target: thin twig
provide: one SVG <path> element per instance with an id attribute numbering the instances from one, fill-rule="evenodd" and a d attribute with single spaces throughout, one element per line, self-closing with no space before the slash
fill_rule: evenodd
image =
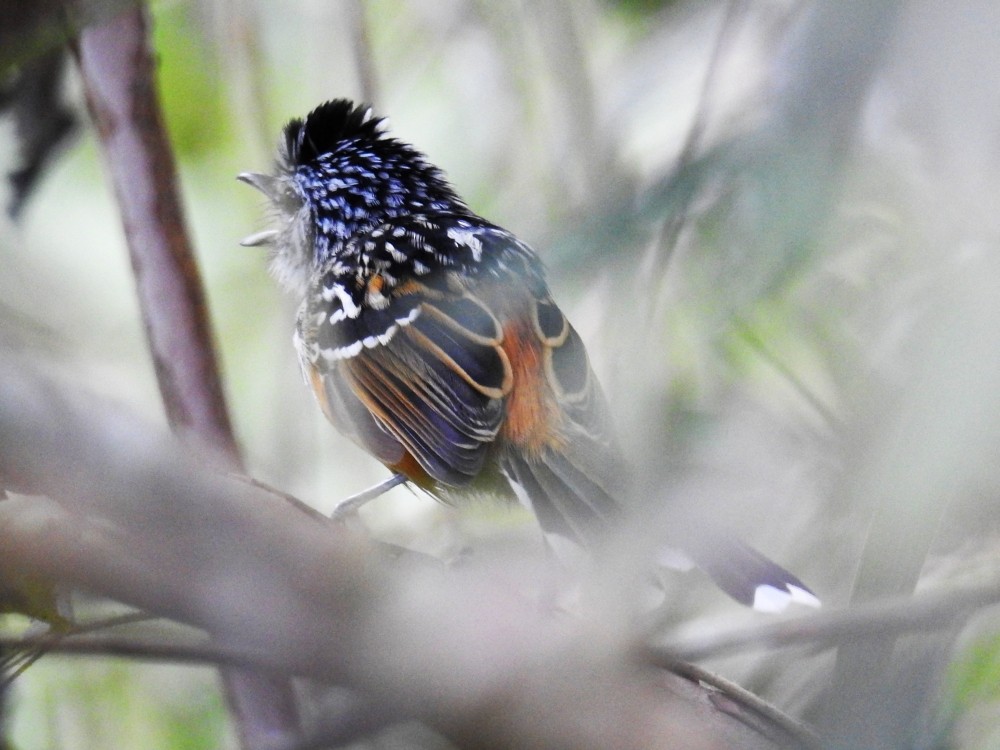
<path id="1" fill-rule="evenodd" d="M 716 85 L 718 73 L 729 46 L 735 37 L 739 21 L 745 11 L 745 0 L 729 0 L 704 74 L 695 112 L 673 172 L 677 175 L 692 162 L 702 144 L 702 139 L 708 125 L 712 93 Z M 664 221 L 657 242 L 658 252 L 656 261 L 657 269 L 654 278 L 658 278 L 662 275 L 674 253 L 682 229 L 687 219 L 687 202 Z"/>
<path id="2" fill-rule="evenodd" d="M 5 672 L 0 680 L 0 689 L 10 685 L 45 654 L 58 648 L 59 643 L 65 639 L 100 630 L 156 619 L 155 617 L 143 612 L 133 612 L 82 624 L 72 624 L 69 629 L 53 628 L 38 636 L 22 639 L 24 646 L 11 647 L 13 654 L 9 661 L 1 661 Z"/>
<path id="3" fill-rule="evenodd" d="M 287 503 L 316 521 L 330 525 L 340 522 L 367 502 L 379 496 L 390 489 L 407 481 L 405 475 L 395 474 L 386 480 L 357 494 L 348 497 L 338 505 L 330 516 L 326 515 L 292 494 L 285 492 L 255 478 L 235 473 L 228 473 L 227 477 L 264 491 Z M 371 544 L 385 560 L 405 560 L 413 563 L 427 565 L 437 568 L 442 566 L 441 560 L 434 556 L 384 541 L 372 539 Z"/>
<path id="4" fill-rule="evenodd" d="M 745 342 L 753 348 L 761 358 L 773 367 L 804 400 L 811 406 L 830 428 L 837 429 L 842 427 L 842 422 L 826 405 L 795 373 L 790 366 L 777 356 L 753 330 L 750 326 L 741 319 L 737 318 L 734 321 L 734 328 Z"/>
<path id="5" fill-rule="evenodd" d="M 237 481 L 243 482 L 250 486 L 263 490 L 279 498 L 313 518 L 317 520 L 326 521 L 330 520 L 325 515 L 317 510 L 307 503 L 291 494 L 276 488 L 258 479 L 239 473 L 231 472 L 226 475 Z"/>
<path id="6" fill-rule="evenodd" d="M 842 610 L 825 612 L 732 632 L 698 637 L 654 649 L 655 659 L 694 661 L 752 649 L 786 648 L 795 646 L 834 647 L 844 642 L 871 639 L 883 639 L 888 635 L 912 632 L 940 630 L 968 618 L 983 608 L 1000 603 L 1000 580 L 986 585 L 918 595 L 911 598 L 862 605 Z"/>
<path id="7" fill-rule="evenodd" d="M 0 694 L 4 691 L 28 669 L 50 650 L 51 642 L 41 645 L 27 646 L 23 648 L 19 647 L 10 648 L 10 655 L 4 653 L 7 649 L 0 645 L 0 652 L 4 654 L 0 660 Z"/>
<path id="8" fill-rule="evenodd" d="M 172 643 L 161 641 L 116 637 L 88 637 L 84 639 L 72 639 L 60 638 L 53 642 L 47 636 L 15 638 L 0 636 L 0 648 L 18 650 L 39 649 L 49 653 L 72 656 L 104 656 L 149 661 L 196 665 L 232 666 L 264 670 L 273 669 L 266 661 L 234 648 L 229 648 L 207 641 L 200 643 Z"/>
<path id="9" fill-rule="evenodd" d="M 559 110 L 565 114 L 565 120 L 558 135 L 567 153 L 576 155 L 578 174 L 582 175 L 585 192 L 581 199 L 584 206 L 599 204 L 607 199 L 611 189 L 619 184 L 621 171 L 605 130 L 599 123 L 595 84 L 586 47 L 588 37 L 579 27 L 584 21 L 581 13 L 585 6 L 564 0 L 551 0 L 547 2 L 526 4 L 525 9 L 533 14 L 542 49 L 547 59 L 547 72 L 555 83 L 554 92 L 559 98 Z M 561 165 L 557 172 L 561 179 L 572 181 L 573 172 Z M 567 184 L 568 188 L 578 192 L 578 186 Z"/>
<path id="10" fill-rule="evenodd" d="M 373 106 L 377 106 L 380 102 L 380 89 L 377 72 L 375 68 L 370 29 L 365 4 L 359 0 L 351 0 L 348 4 L 348 11 L 356 72 L 358 77 L 362 100 Z"/>
<path id="11" fill-rule="evenodd" d="M 780 727 L 806 748 L 821 748 L 821 740 L 813 728 L 789 715 L 777 707 L 738 684 L 691 662 L 671 661 L 658 665 L 675 673 L 714 688 L 727 697 L 735 701 L 745 708 L 760 715 L 768 721 Z"/>

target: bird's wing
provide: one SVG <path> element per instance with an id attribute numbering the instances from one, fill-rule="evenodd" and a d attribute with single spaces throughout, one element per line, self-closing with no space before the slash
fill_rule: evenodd
<path id="1" fill-rule="evenodd" d="M 299 327 L 307 369 L 334 423 L 390 466 L 419 480 L 421 474 L 447 485 L 465 485 L 479 474 L 502 423 L 504 402 L 512 383 L 511 367 L 502 345 L 503 331 L 499 320 L 468 288 L 461 269 L 433 262 L 428 246 L 437 254 L 448 237 L 426 221 L 419 233 L 385 228 L 357 241 L 364 254 L 357 269 L 345 274 L 336 264 L 317 276 Z"/>
<path id="2" fill-rule="evenodd" d="M 620 511 L 617 498 L 624 494 L 624 462 L 618 447 L 606 402 L 590 365 L 583 342 L 558 307 L 547 295 L 532 298 L 527 304 L 525 317 L 507 326 L 504 344 L 514 365 L 514 384 L 502 433 L 506 443 L 500 461 L 517 495 L 533 510 L 544 530 L 582 544 L 590 544 L 616 520 Z"/>
<path id="3" fill-rule="evenodd" d="M 620 499 L 628 494 L 625 463 L 617 444 L 609 412 L 580 337 L 550 297 L 534 256 L 508 233 L 488 226 L 458 240 L 426 221 L 419 234 L 391 233 L 359 239 L 369 247 L 363 259 L 349 266 L 334 263 L 317 276 L 298 320 L 299 349 L 308 376 L 330 421 L 382 461 L 432 490 L 471 483 L 494 456 L 517 496 L 533 510 L 545 532 L 589 548 L 621 517 Z M 802 581 L 744 544 L 713 535 L 714 543 L 699 545 L 700 535 L 688 547 L 688 553 L 730 596 L 761 609 L 778 609 L 789 601 L 818 602 Z M 476 266 L 414 264 L 413 260 L 443 250 L 448 239 L 476 247 Z"/>

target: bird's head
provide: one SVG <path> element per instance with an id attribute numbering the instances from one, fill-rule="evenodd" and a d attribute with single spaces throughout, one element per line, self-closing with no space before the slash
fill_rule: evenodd
<path id="1" fill-rule="evenodd" d="M 358 250 L 351 242 L 395 217 L 441 213 L 468 213 L 468 209 L 448 184 L 443 174 L 411 146 L 387 135 L 384 120 L 373 115 L 369 107 L 340 98 L 317 107 L 304 119 L 293 119 L 284 127 L 274 174 L 242 173 L 238 178 L 258 189 L 268 198 L 274 211 L 275 227 L 244 238 L 243 245 L 269 245 L 273 248 L 271 271 L 286 288 L 304 293 L 314 270 L 328 261 Z"/>

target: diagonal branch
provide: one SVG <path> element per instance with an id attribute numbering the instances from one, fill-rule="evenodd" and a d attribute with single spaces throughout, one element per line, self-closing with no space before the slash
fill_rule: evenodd
<path id="1" fill-rule="evenodd" d="M 84 28 L 75 46 L 89 109 L 97 130 L 121 214 L 146 332 L 168 421 L 182 435 L 223 454 L 233 466 L 240 462 L 227 411 L 213 345 L 204 291 L 186 228 L 177 183 L 175 163 L 159 107 L 144 10 L 140 7 L 121 14 L 104 24 Z"/>
<path id="2" fill-rule="evenodd" d="M 0 504 L 0 545 L 11 568 L 30 570 L 210 632 L 222 658 L 355 689 L 382 715 L 415 717 L 442 732 L 462 748 L 555 747 L 630 749 L 734 747 L 766 749 L 776 747 L 754 720 L 720 710 L 696 683 L 653 669 L 635 659 L 635 629 L 617 615 L 596 608 L 571 618 L 540 607 L 525 588 L 546 585 L 542 570 L 514 556 L 456 570 L 387 560 L 371 543 L 338 523 L 310 514 L 258 487 L 212 472 L 163 437 L 107 402 L 73 398 L 0 358 L 0 472 L 49 497 L 13 497 Z"/>
<path id="3" fill-rule="evenodd" d="M 959 625 L 983 609 L 1000 603 L 1000 579 L 987 584 L 924 594 L 888 601 L 855 605 L 848 609 L 820 613 L 739 630 L 690 638 L 654 651 L 657 660 L 698 660 L 723 656 L 750 649 L 770 649 L 800 646 L 832 648 L 847 643 L 854 643 L 917 632 L 937 631 Z"/>
<path id="4" fill-rule="evenodd" d="M 241 468 L 242 463 L 227 410 L 214 349 L 203 287 L 184 221 L 173 155 L 163 122 L 155 85 L 153 54 L 150 46 L 144 9 L 140 6 L 122 13 L 105 23 L 85 27 L 75 48 L 89 107 L 98 133 L 121 212 L 147 338 L 168 422 L 183 438 L 212 452 L 229 468 Z M 245 748 L 265 748 L 276 734 L 295 737 L 299 730 L 299 720 L 291 684 L 262 676 L 226 670 L 222 673 L 229 701 Z"/>

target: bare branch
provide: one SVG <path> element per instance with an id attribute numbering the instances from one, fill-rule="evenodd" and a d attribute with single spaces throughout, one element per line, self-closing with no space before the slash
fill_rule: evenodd
<path id="1" fill-rule="evenodd" d="M 121 212 L 149 346 L 168 420 L 175 431 L 221 458 L 228 467 L 240 467 L 241 460 L 227 410 L 214 350 L 203 287 L 186 229 L 178 190 L 173 155 L 163 122 L 155 86 L 154 65 L 143 7 L 136 7 L 103 24 L 83 29 L 75 47 L 88 104 L 97 128 Z M 223 676 L 228 698 L 245 748 L 263 748 L 276 733 L 296 736 L 299 723 L 292 686 L 246 674 L 225 672 Z"/>
<path id="2" fill-rule="evenodd" d="M 109 404 L 92 400 L 77 405 L 53 388 L 4 361 L 0 363 L 0 473 L 21 478 L 54 498 L 14 497 L 0 504 L 0 543 L 13 570 L 28 569 L 211 632 L 224 653 L 269 669 L 355 688 L 391 715 L 416 716 L 465 747 L 681 748 L 775 746 L 759 730 L 759 722 L 723 714 L 695 684 L 636 662 L 632 626 L 595 610 L 570 619 L 540 607 L 528 591 L 545 579 L 542 571 L 517 558 L 449 571 L 409 563 L 391 565 L 366 541 L 339 524 L 307 514 L 257 487 L 212 473 L 163 438 Z"/>
<path id="3" fill-rule="evenodd" d="M 89 107 L 98 132 L 121 213 L 151 353 L 169 422 L 183 434 L 195 436 L 199 443 L 223 454 L 233 465 L 239 461 L 216 363 L 203 288 L 187 233 L 176 181 L 176 168 L 155 91 L 154 66 L 143 8 L 123 12 L 105 24 L 86 27 L 80 34 L 76 51 Z"/>
<path id="4" fill-rule="evenodd" d="M 855 643 L 868 639 L 883 639 L 908 633 L 935 631 L 955 626 L 984 608 L 1000 603 L 1000 580 L 979 586 L 930 593 L 890 601 L 856 605 L 844 610 L 830 611 L 727 633 L 709 635 L 669 645 L 655 657 L 658 664 L 663 659 L 698 660 L 756 648 L 785 648 L 800 646 L 832 648 L 845 643 Z"/>
<path id="5" fill-rule="evenodd" d="M 362 100 L 376 107 L 381 102 L 379 81 L 374 59 L 369 20 L 366 11 L 365 4 L 357 0 L 352 0 L 348 4 L 348 13 L 356 73 L 358 77 Z"/>
<path id="6" fill-rule="evenodd" d="M 740 24 L 746 13 L 746 3 L 742 0 L 729 0 L 726 7 L 703 77 L 696 108 L 684 142 L 676 161 L 675 172 L 688 168 L 703 144 L 704 134 L 708 126 L 712 100 L 720 67 L 734 40 Z M 661 279 L 674 253 L 683 227 L 688 218 L 688 211 L 692 196 L 686 196 L 679 206 L 663 221 L 656 239 L 656 266 L 654 278 Z M 647 314 L 652 314 L 651 308 Z"/>

